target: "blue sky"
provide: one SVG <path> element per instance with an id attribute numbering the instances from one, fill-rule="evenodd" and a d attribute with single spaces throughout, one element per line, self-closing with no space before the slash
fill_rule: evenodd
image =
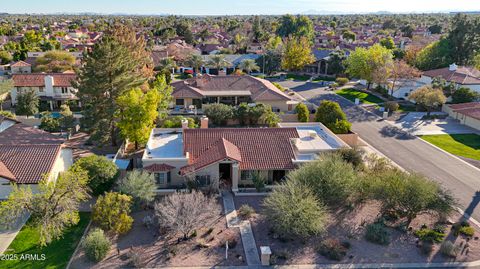
<path id="1" fill-rule="evenodd" d="M 1 0 L 0 12 L 19 13 L 55 13 L 64 12 L 69 13 L 86 12 L 109 13 L 150 14 L 206 15 L 265 14 L 301 13 L 312 10 L 321 11 L 337 11 L 351 13 L 357 13 L 381 11 L 400 12 L 425 12 L 448 11 L 480 11 L 480 0 L 403 0 L 399 1 L 385 0 L 267 0 L 82 0 L 78 1 L 64 0 Z"/>

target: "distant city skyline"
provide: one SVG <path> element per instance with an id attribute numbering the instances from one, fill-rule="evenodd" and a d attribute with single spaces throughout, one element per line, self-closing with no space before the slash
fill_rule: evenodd
<path id="1" fill-rule="evenodd" d="M 114 14 L 146 14 L 151 15 L 160 14 L 189 15 L 239 15 L 270 14 L 274 15 L 287 13 L 294 14 L 305 13 L 309 14 L 340 13 L 366 13 L 384 11 L 394 13 L 406 13 L 470 11 L 480 11 L 480 1 L 464 0 L 451 1 L 441 0 L 405 0 L 401 1 L 367 0 L 362 1 L 354 0 L 340 0 L 336 1 L 326 0 L 240 0 L 236 1 L 226 0 L 134 0 L 85 0 L 72 2 L 63 0 L 19 0 L 2 3 L 0 13 L 4 12 L 17 14 L 32 13 L 44 14 L 67 13 L 91 13 Z"/>

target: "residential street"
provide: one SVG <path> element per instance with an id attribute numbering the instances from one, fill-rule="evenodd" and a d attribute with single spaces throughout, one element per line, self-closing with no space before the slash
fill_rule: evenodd
<path id="1" fill-rule="evenodd" d="M 333 93 L 321 89 L 310 83 L 286 81 L 281 83 L 282 86 L 290 88 L 297 91 L 312 103 L 319 104 L 321 100 L 329 99 L 340 103 L 353 125 L 352 129 L 359 134 L 361 138 L 398 164 L 407 170 L 419 172 L 426 175 L 439 182 L 444 186 L 453 192 L 459 203 L 461 208 L 467 213 L 473 216 L 476 220 L 480 220 L 480 207 L 477 206 L 480 201 L 480 181 L 480 170 L 476 169 L 462 161 L 436 148 L 414 136 L 408 134 L 388 123 L 383 121 L 378 121 L 378 117 L 357 106 L 345 99 Z"/>

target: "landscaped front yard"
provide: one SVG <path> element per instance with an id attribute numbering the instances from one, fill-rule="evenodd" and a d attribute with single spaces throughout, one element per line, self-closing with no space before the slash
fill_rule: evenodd
<path id="1" fill-rule="evenodd" d="M 431 135 L 421 136 L 421 138 L 438 147 L 452 154 L 476 160 L 480 160 L 480 135 L 474 134 L 454 134 L 450 135 Z"/>
<path id="2" fill-rule="evenodd" d="M 80 212 L 80 220 L 77 225 L 66 230 L 62 238 L 52 242 L 45 247 L 40 247 L 39 242 L 39 230 L 29 225 L 29 222 L 23 227 L 5 253 L 5 258 L 12 257 L 13 259 L 0 261 L 0 268 L 21 268 L 30 269 L 35 268 L 44 269 L 65 268 L 67 265 L 72 254 L 77 246 L 90 219 L 90 213 Z"/>
<path id="3" fill-rule="evenodd" d="M 351 88 L 347 88 L 349 89 L 342 89 L 335 91 L 335 93 L 355 103 L 355 99 L 358 98 L 362 103 L 369 104 L 377 104 L 385 102 L 380 98 L 374 95 Z"/>

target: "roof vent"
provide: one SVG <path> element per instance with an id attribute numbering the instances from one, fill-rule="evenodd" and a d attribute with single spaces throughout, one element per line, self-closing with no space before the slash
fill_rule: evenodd
<path id="1" fill-rule="evenodd" d="M 458 67 L 455 63 L 451 64 L 449 67 L 449 71 L 456 71 Z"/>

